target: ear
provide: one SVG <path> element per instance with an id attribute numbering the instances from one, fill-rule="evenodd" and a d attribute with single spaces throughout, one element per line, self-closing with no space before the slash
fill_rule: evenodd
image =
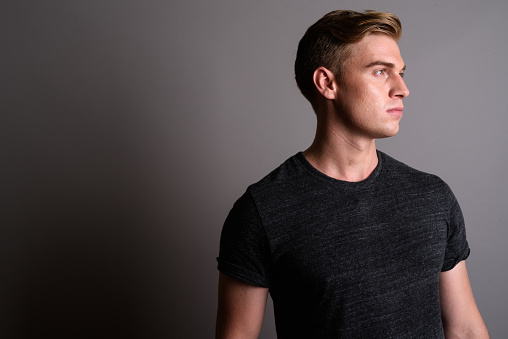
<path id="1" fill-rule="evenodd" d="M 337 87 L 335 82 L 335 78 L 332 72 L 326 68 L 321 66 L 314 71 L 313 76 L 313 80 L 316 88 L 319 93 L 323 96 L 328 99 L 335 99 L 337 95 Z"/>

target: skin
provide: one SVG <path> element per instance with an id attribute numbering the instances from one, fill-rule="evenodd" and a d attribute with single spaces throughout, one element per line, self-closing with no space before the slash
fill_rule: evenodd
<path id="1" fill-rule="evenodd" d="M 469 281 L 465 261 L 461 261 L 452 270 L 440 273 L 440 288 L 439 286 L 441 309 L 444 329 L 446 338 L 489 338 L 489 334 L 475 302 Z"/>
<path id="2" fill-rule="evenodd" d="M 264 288 L 251 285 L 230 277 L 220 272 L 219 274 L 218 309 L 216 327 L 216 339 L 250 339 L 258 338 L 261 328 L 265 310 L 268 293 L 268 288 Z"/>
<path id="3" fill-rule="evenodd" d="M 377 165 L 375 139 L 393 136 L 398 132 L 403 106 L 402 99 L 408 96 L 409 92 L 403 80 L 404 63 L 397 44 L 391 37 L 383 34 L 371 34 L 352 46 L 351 57 L 344 62 L 344 76 L 338 80 L 332 72 L 322 66 L 314 72 L 314 81 L 316 88 L 320 94 L 316 107 L 317 123 L 316 135 L 313 144 L 304 153 L 311 164 L 322 172 L 336 179 L 348 181 L 361 181 L 368 177 Z"/>
<path id="4" fill-rule="evenodd" d="M 312 144 L 304 153 L 309 162 L 320 171 L 335 179 L 355 182 L 366 179 L 377 166 L 375 139 L 393 136 L 398 132 L 403 106 L 402 101 L 409 93 L 403 79 L 404 63 L 397 44 L 390 36 L 374 33 L 367 36 L 359 42 L 352 45 L 351 56 L 344 62 L 344 76 L 338 80 L 332 72 L 322 66 L 315 70 L 313 80 L 319 95 L 315 107 L 317 122 L 316 136 Z M 269 289 L 246 284 L 220 273 L 219 280 L 219 297 L 216 332 L 216 338 L 258 338 L 261 327 Z M 440 302 L 446 338 L 489 338 L 488 333 L 474 300 L 467 274 L 465 262 L 461 262 L 451 270 L 440 274 Z"/>

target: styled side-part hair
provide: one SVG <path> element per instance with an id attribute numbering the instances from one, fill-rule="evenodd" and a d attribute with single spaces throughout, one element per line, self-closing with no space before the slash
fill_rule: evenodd
<path id="1" fill-rule="evenodd" d="M 326 14 L 309 28 L 299 42 L 295 65 L 295 77 L 298 87 L 314 108 L 316 91 L 313 80 L 313 72 L 320 67 L 324 67 L 331 71 L 339 80 L 343 74 L 343 64 L 350 54 L 350 48 L 351 44 L 358 42 L 371 33 L 378 32 L 389 35 L 396 41 L 400 39 L 402 31 L 400 20 L 394 15 L 390 13 L 368 10 L 361 12 L 346 10 L 337 10 Z"/>

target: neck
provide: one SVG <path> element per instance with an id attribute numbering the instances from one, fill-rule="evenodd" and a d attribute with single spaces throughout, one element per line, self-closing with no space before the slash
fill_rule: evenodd
<path id="1" fill-rule="evenodd" d="M 329 124 L 325 122 L 320 125 L 319 118 L 315 138 L 312 144 L 304 153 L 308 161 L 317 169 L 328 176 L 332 177 L 339 180 L 354 182 L 365 180 L 373 172 L 377 165 L 378 161 L 375 144 L 375 140 L 361 136 L 355 135 L 346 129 L 337 127 L 335 124 Z"/>

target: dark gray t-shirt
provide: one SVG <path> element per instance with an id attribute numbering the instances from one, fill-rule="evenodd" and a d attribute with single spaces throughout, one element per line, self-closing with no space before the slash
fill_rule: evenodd
<path id="1" fill-rule="evenodd" d="M 443 338 L 439 299 L 439 273 L 448 270 L 469 255 L 462 213 L 450 188 L 438 177 L 415 170 L 378 151 L 378 166 L 366 180 L 359 182 L 340 181 L 327 176 L 310 165 L 302 153 L 293 156 L 259 182 L 250 186 L 242 197 L 238 199 L 227 218 L 222 231 L 218 267 L 221 272 L 253 285 L 268 287 L 273 301 L 278 338 Z"/>

